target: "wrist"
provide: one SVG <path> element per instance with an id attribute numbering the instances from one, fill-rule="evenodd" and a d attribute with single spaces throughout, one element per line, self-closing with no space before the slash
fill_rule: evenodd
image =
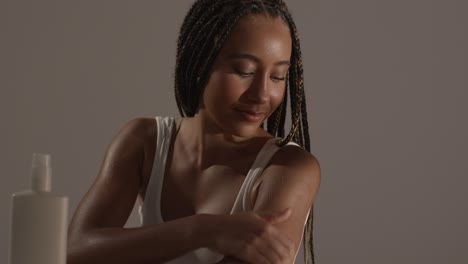
<path id="1" fill-rule="evenodd" d="M 213 236 L 214 232 L 212 227 L 216 225 L 213 223 L 213 219 L 212 215 L 208 214 L 197 214 L 195 216 L 193 232 L 192 232 L 194 240 L 198 241 L 198 246 L 202 248 L 212 248 L 213 246 L 214 240 Z"/>

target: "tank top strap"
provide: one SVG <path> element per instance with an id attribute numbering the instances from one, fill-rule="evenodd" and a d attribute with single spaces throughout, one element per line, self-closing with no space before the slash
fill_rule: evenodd
<path id="1" fill-rule="evenodd" d="M 164 174 L 167 157 L 167 154 L 169 150 L 175 123 L 175 118 L 169 117 L 162 117 L 156 116 L 157 134 L 157 139 L 153 164 L 151 175 L 147 187 L 143 207 L 140 207 L 139 211 L 142 224 L 149 223 L 159 223 L 163 222 L 160 211 L 160 201 L 162 186 L 162 181 Z"/>

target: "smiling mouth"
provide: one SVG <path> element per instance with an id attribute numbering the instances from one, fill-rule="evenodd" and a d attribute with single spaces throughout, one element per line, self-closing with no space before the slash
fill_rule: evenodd
<path id="1" fill-rule="evenodd" d="M 238 109 L 237 110 L 241 115 L 244 119 L 250 122 L 257 122 L 263 119 L 265 115 L 266 114 L 262 112 L 246 111 Z"/>

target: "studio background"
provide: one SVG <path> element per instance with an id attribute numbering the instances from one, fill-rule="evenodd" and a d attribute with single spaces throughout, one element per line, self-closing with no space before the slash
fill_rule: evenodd
<path id="1" fill-rule="evenodd" d="M 459 0 L 432 1 L 424 0 L 345 0 L 309 1 L 289 0 L 288 4 L 297 24 L 301 38 L 312 153 L 319 159 L 322 170 L 322 185 L 315 204 L 314 240 L 317 263 L 356 263 L 403 264 L 468 263 L 468 191 L 468 126 L 467 122 L 468 104 L 468 15 L 468 2 Z M 1 178 L 0 187 L 0 263 L 7 263 L 11 202 L 11 193 L 28 188 L 32 152 L 44 152 L 52 154 L 54 192 L 68 195 L 70 203 L 69 218 L 96 176 L 108 145 L 121 127 L 130 119 L 142 116 L 178 116 L 172 81 L 175 59 L 175 46 L 179 27 L 192 1 L 136 1 L 108 0 L 102 1 L 0 0 L 0 147 Z M 127 226 L 139 225 L 135 210 Z"/>

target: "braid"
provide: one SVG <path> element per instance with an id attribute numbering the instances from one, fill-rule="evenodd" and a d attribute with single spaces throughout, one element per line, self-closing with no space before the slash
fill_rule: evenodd
<path id="1" fill-rule="evenodd" d="M 296 26 L 286 5 L 283 0 L 196 0 L 189 10 L 182 24 L 177 42 L 177 49 L 174 87 L 176 100 L 180 116 L 193 116 L 197 111 L 199 100 L 208 79 L 211 68 L 218 54 L 232 29 L 240 18 L 249 14 L 268 15 L 272 17 L 281 17 L 289 27 L 291 33 L 292 47 L 289 71 L 287 75 L 286 88 L 282 102 L 261 127 L 267 126 L 267 130 L 271 135 L 282 138 L 276 143 L 282 147 L 292 140 L 310 152 L 310 140 L 307 117 L 302 58 L 299 38 Z M 305 226 L 303 241 L 305 248 L 305 263 L 309 264 L 309 258 L 315 264 L 315 259 L 313 247 L 313 205 Z M 285 125 L 288 101 L 288 96 L 291 113 L 291 129 L 285 138 Z"/>
<path id="2" fill-rule="evenodd" d="M 289 82 L 291 98 L 291 114 L 293 122 L 292 124 L 292 128 L 289 134 L 284 140 L 279 142 L 279 146 L 285 144 L 294 136 L 294 141 L 298 143 L 310 152 L 310 136 L 309 136 L 304 85 L 303 70 L 302 57 L 299 38 L 296 27 L 289 12 L 285 12 L 286 19 L 291 30 L 293 45 L 292 59 L 291 60 L 292 65 L 290 82 Z M 309 259 L 315 264 L 315 259 L 313 239 L 313 217 L 314 215 L 313 210 L 314 208 L 312 204 L 309 216 L 306 223 L 305 230 L 305 236 L 303 237 L 305 249 L 305 263 L 309 263 Z"/>
<path id="3" fill-rule="evenodd" d="M 278 125 L 278 132 L 277 136 L 283 138 L 284 136 L 285 130 L 284 132 L 284 127 L 286 119 L 287 103 L 288 94 L 285 92 L 284 98 L 284 102 L 282 105 L 282 113 L 280 117 L 280 119 Z"/>
<path id="4" fill-rule="evenodd" d="M 307 115 L 306 106 L 305 93 L 303 88 L 302 90 L 302 96 L 300 96 L 304 99 L 301 101 L 302 125 L 303 132 L 304 146 L 307 151 L 310 152 L 310 141 L 309 132 Z"/>
<path id="5" fill-rule="evenodd" d="M 182 26 L 179 36 L 177 53 L 176 74 L 175 90 L 177 103 L 179 107 L 179 111 L 182 116 L 193 116 L 195 113 L 194 109 L 195 109 L 194 101 L 198 100 L 198 90 L 192 86 L 197 84 L 193 80 L 194 76 L 198 78 L 195 65 L 194 65 L 197 61 L 194 57 L 197 53 L 193 50 L 200 50 L 202 45 L 207 42 L 202 41 L 208 37 L 204 29 L 207 28 L 212 28 L 211 33 L 218 27 L 212 25 L 213 21 L 210 16 L 206 15 L 214 12 L 218 13 L 220 8 L 222 10 L 222 1 L 216 1 L 213 4 L 212 1 L 204 0 L 197 3 L 201 8 L 197 7 L 197 5 L 193 5 L 189 12 L 192 12 L 193 17 L 188 15 L 186 17 Z M 201 32 L 205 34 L 198 34 Z"/>

